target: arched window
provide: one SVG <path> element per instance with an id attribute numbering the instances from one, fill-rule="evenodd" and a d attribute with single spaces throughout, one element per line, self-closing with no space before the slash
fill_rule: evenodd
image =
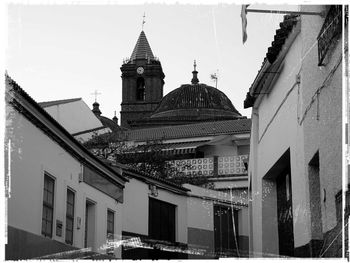
<path id="1" fill-rule="evenodd" d="M 145 83 L 144 78 L 140 77 L 137 79 L 136 96 L 136 100 L 140 101 L 144 101 L 145 99 Z"/>

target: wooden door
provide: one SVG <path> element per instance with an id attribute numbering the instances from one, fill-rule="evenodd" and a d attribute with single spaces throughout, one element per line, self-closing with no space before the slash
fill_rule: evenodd
<path id="1" fill-rule="evenodd" d="M 278 226 L 279 248 L 279 255 L 294 256 L 294 245 L 293 222 L 292 197 L 291 180 L 290 172 L 290 168 L 287 168 L 278 176 L 276 181 L 277 187 L 277 204 Z"/>
<path id="2" fill-rule="evenodd" d="M 175 242 L 175 205 L 165 202 L 153 198 L 149 198 L 149 238 L 157 240 L 162 240 L 166 241 Z"/>

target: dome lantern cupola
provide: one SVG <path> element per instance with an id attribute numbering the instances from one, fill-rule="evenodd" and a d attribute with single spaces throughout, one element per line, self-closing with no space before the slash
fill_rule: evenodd
<path id="1" fill-rule="evenodd" d="M 196 60 L 194 60 L 194 71 L 192 71 L 193 77 L 191 81 L 192 84 L 197 84 L 199 83 L 198 76 L 197 78 L 198 71 L 196 71 L 196 65 L 197 67 L 196 62 Z"/>
<path id="2" fill-rule="evenodd" d="M 101 114 L 101 112 L 99 108 L 99 103 L 97 103 L 96 100 L 93 104 L 93 108 L 92 111 L 95 115 L 100 116 Z"/>

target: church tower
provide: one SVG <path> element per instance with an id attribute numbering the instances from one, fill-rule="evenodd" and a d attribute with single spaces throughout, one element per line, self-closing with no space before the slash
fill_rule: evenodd
<path id="1" fill-rule="evenodd" d="M 122 92 L 121 115 L 121 126 L 127 128 L 132 128 L 133 121 L 142 119 L 149 116 L 155 109 L 157 107 L 163 96 L 164 75 L 160 61 L 154 56 L 144 32 L 142 30 L 130 58 L 125 61 L 121 67 L 122 76 Z"/>

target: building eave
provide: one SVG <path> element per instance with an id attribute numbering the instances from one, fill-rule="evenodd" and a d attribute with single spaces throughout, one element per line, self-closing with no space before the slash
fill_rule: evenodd
<path id="1" fill-rule="evenodd" d="M 132 178 L 140 180 L 148 184 L 153 184 L 160 188 L 170 191 L 177 194 L 184 195 L 190 190 L 182 186 L 162 178 L 157 177 L 138 170 L 135 168 L 118 163 L 116 163 L 112 165 L 114 169 L 120 169 L 123 171 L 123 175 L 132 177 Z"/>
<path id="2" fill-rule="evenodd" d="M 72 154 L 77 160 L 96 169 L 101 173 L 123 188 L 125 184 L 128 180 L 121 175 L 117 173 L 98 159 L 80 143 L 62 126 L 23 90 L 16 82 L 6 75 L 6 80 L 13 91 L 9 90 L 6 91 L 7 101 L 22 114 L 26 116 L 35 125 L 47 134 L 68 152 Z"/>
<path id="3" fill-rule="evenodd" d="M 280 29 L 276 30 L 276 34 L 272 43 L 271 47 L 269 47 L 266 56 L 263 61 L 262 66 L 247 93 L 246 98 L 244 102 L 244 108 L 249 108 L 255 106 L 259 104 L 262 97 L 271 90 L 271 87 L 275 80 L 277 79 L 283 68 L 284 59 L 289 49 L 292 45 L 295 39 L 300 32 L 301 28 L 301 24 L 299 16 L 285 16 L 284 21 L 280 25 Z"/>

